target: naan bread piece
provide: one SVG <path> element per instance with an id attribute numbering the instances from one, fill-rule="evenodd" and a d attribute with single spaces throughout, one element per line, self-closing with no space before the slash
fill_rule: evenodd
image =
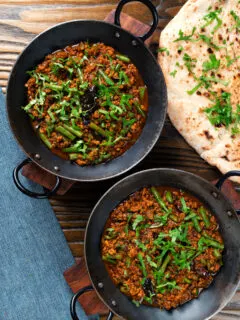
<path id="1" fill-rule="evenodd" d="M 216 166 L 224 173 L 230 170 L 240 170 L 240 4 L 235 0 L 189 0 L 163 31 L 160 38 L 160 45 L 159 62 L 164 73 L 168 89 L 168 114 L 173 124 L 188 142 L 200 155 L 204 159 L 212 165 Z M 206 112 L 207 108 L 211 108 L 211 112 Z"/>

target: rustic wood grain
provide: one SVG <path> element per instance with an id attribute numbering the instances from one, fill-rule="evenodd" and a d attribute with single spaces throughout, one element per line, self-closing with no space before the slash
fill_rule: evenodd
<path id="1" fill-rule="evenodd" d="M 6 93 L 7 80 L 11 69 L 18 55 L 33 38 L 39 33 L 52 26 L 58 22 L 62 22 L 73 19 L 93 19 L 102 20 L 117 4 L 119 0 L 0 0 L 0 85 Z M 57 218 L 67 238 L 70 247 L 75 257 L 79 257 L 83 256 L 83 248 L 84 230 L 86 226 L 87 220 L 93 207 L 100 196 L 118 179 L 105 182 L 99 182 L 95 184 L 81 183 L 77 183 L 68 193 L 63 196 L 57 196 L 51 199 L 51 203 Z M 211 167 L 197 155 L 197 154 L 184 140 L 173 127 L 168 119 L 167 120 L 161 137 L 151 154 L 136 168 L 130 172 L 155 167 L 168 167 L 186 170 L 197 174 L 209 180 L 215 179 L 219 176 L 219 172 L 215 168 Z M 152 39 L 151 47 L 156 49 L 160 32 L 186 1 L 187 0 L 160 0 L 158 1 L 153 1 L 157 7 L 160 18 L 159 26 Z M 146 23 L 150 24 L 151 20 L 151 16 L 147 10 L 141 5 L 135 3 L 127 5 L 123 12 L 130 14 L 134 17 Z M 238 292 L 230 309 L 223 311 L 216 316 L 214 320 L 240 319 L 240 293 Z"/>

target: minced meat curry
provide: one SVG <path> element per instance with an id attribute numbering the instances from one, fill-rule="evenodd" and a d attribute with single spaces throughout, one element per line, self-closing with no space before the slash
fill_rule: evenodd
<path id="1" fill-rule="evenodd" d="M 219 226 L 216 219 L 200 201 L 186 192 L 174 188 L 162 187 L 145 188 L 136 192 L 114 209 L 107 221 L 102 237 L 101 243 L 102 257 L 111 278 L 124 294 L 128 295 L 136 305 L 145 304 L 167 309 L 174 308 L 198 296 L 202 289 L 207 288 L 222 265 L 222 252 L 224 248 L 223 241 L 218 230 Z"/>
<path id="2" fill-rule="evenodd" d="M 28 100 L 28 104 L 23 108 L 31 118 L 33 126 L 46 146 L 61 157 L 74 161 L 81 166 L 98 164 L 118 157 L 134 144 L 140 135 L 146 120 L 148 109 L 147 89 L 137 69 L 127 56 L 119 54 L 115 49 L 102 43 L 91 44 L 86 42 L 82 42 L 78 45 L 70 46 L 48 55 L 40 65 L 34 70 L 29 72 L 30 78 L 26 84 Z"/>

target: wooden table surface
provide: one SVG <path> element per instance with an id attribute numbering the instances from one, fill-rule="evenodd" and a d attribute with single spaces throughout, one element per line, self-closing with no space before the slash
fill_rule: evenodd
<path id="1" fill-rule="evenodd" d="M 30 41 L 39 33 L 57 23 L 75 19 L 92 19 L 103 20 L 108 13 L 117 6 L 118 0 L 0 0 L 0 85 L 5 93 L 9 73 L 18 55 Z M 83 242 L 86 223 L 92 208 L 98 199 L 117 179 L 104 182 L 100 182 L 92 184 L 88 183 L 77 183 L 66 195 L 53 197 L 50 201 L 52 206 L 66 237 L 73 254 L 76 258 L 83 256 Z M 216 179 L 220 174 L 216 169 L 210 166 L 203 160 L 198 155 L 184 140 L 178 133 L 167 119 L 162 135 L 155 147 L 148 157 L 136 168 L 129 173 L 144 169 L 156 167 L 165 167 L 181 169 L 197 174 L 209 180 Z M 185 0 L 161 0 L 152 2 L 157 6 L 160 18 L 159 26 L 152 39 L 151 49 L 156 50 L 160 33 L 169 20 L 176 14 Z M 146 23 L 151 23 L 151 16 L 144 6 L 137 3 L 125 5 L 124 12 L 125 12 Z M 240 298 L 238 294 L 235 300 L 238 306 L 234 305 L 213 319 L 240 319 Z"/>

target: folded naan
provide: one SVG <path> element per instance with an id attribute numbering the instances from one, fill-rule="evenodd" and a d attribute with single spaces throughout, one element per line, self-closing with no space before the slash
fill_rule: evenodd
<path id="1" fill-rule="evenodd" d="M 215 166 L 224 173 L 230 170 L 240 170 L 240 1 L 234 0 L 189 0 L 163 31 L 160 38 L 159 61 L 164 73 L 168 89 L 168 97 L 169 101 L 168 114 L 173 124 L 192 147 L 210 164 Z"/>

